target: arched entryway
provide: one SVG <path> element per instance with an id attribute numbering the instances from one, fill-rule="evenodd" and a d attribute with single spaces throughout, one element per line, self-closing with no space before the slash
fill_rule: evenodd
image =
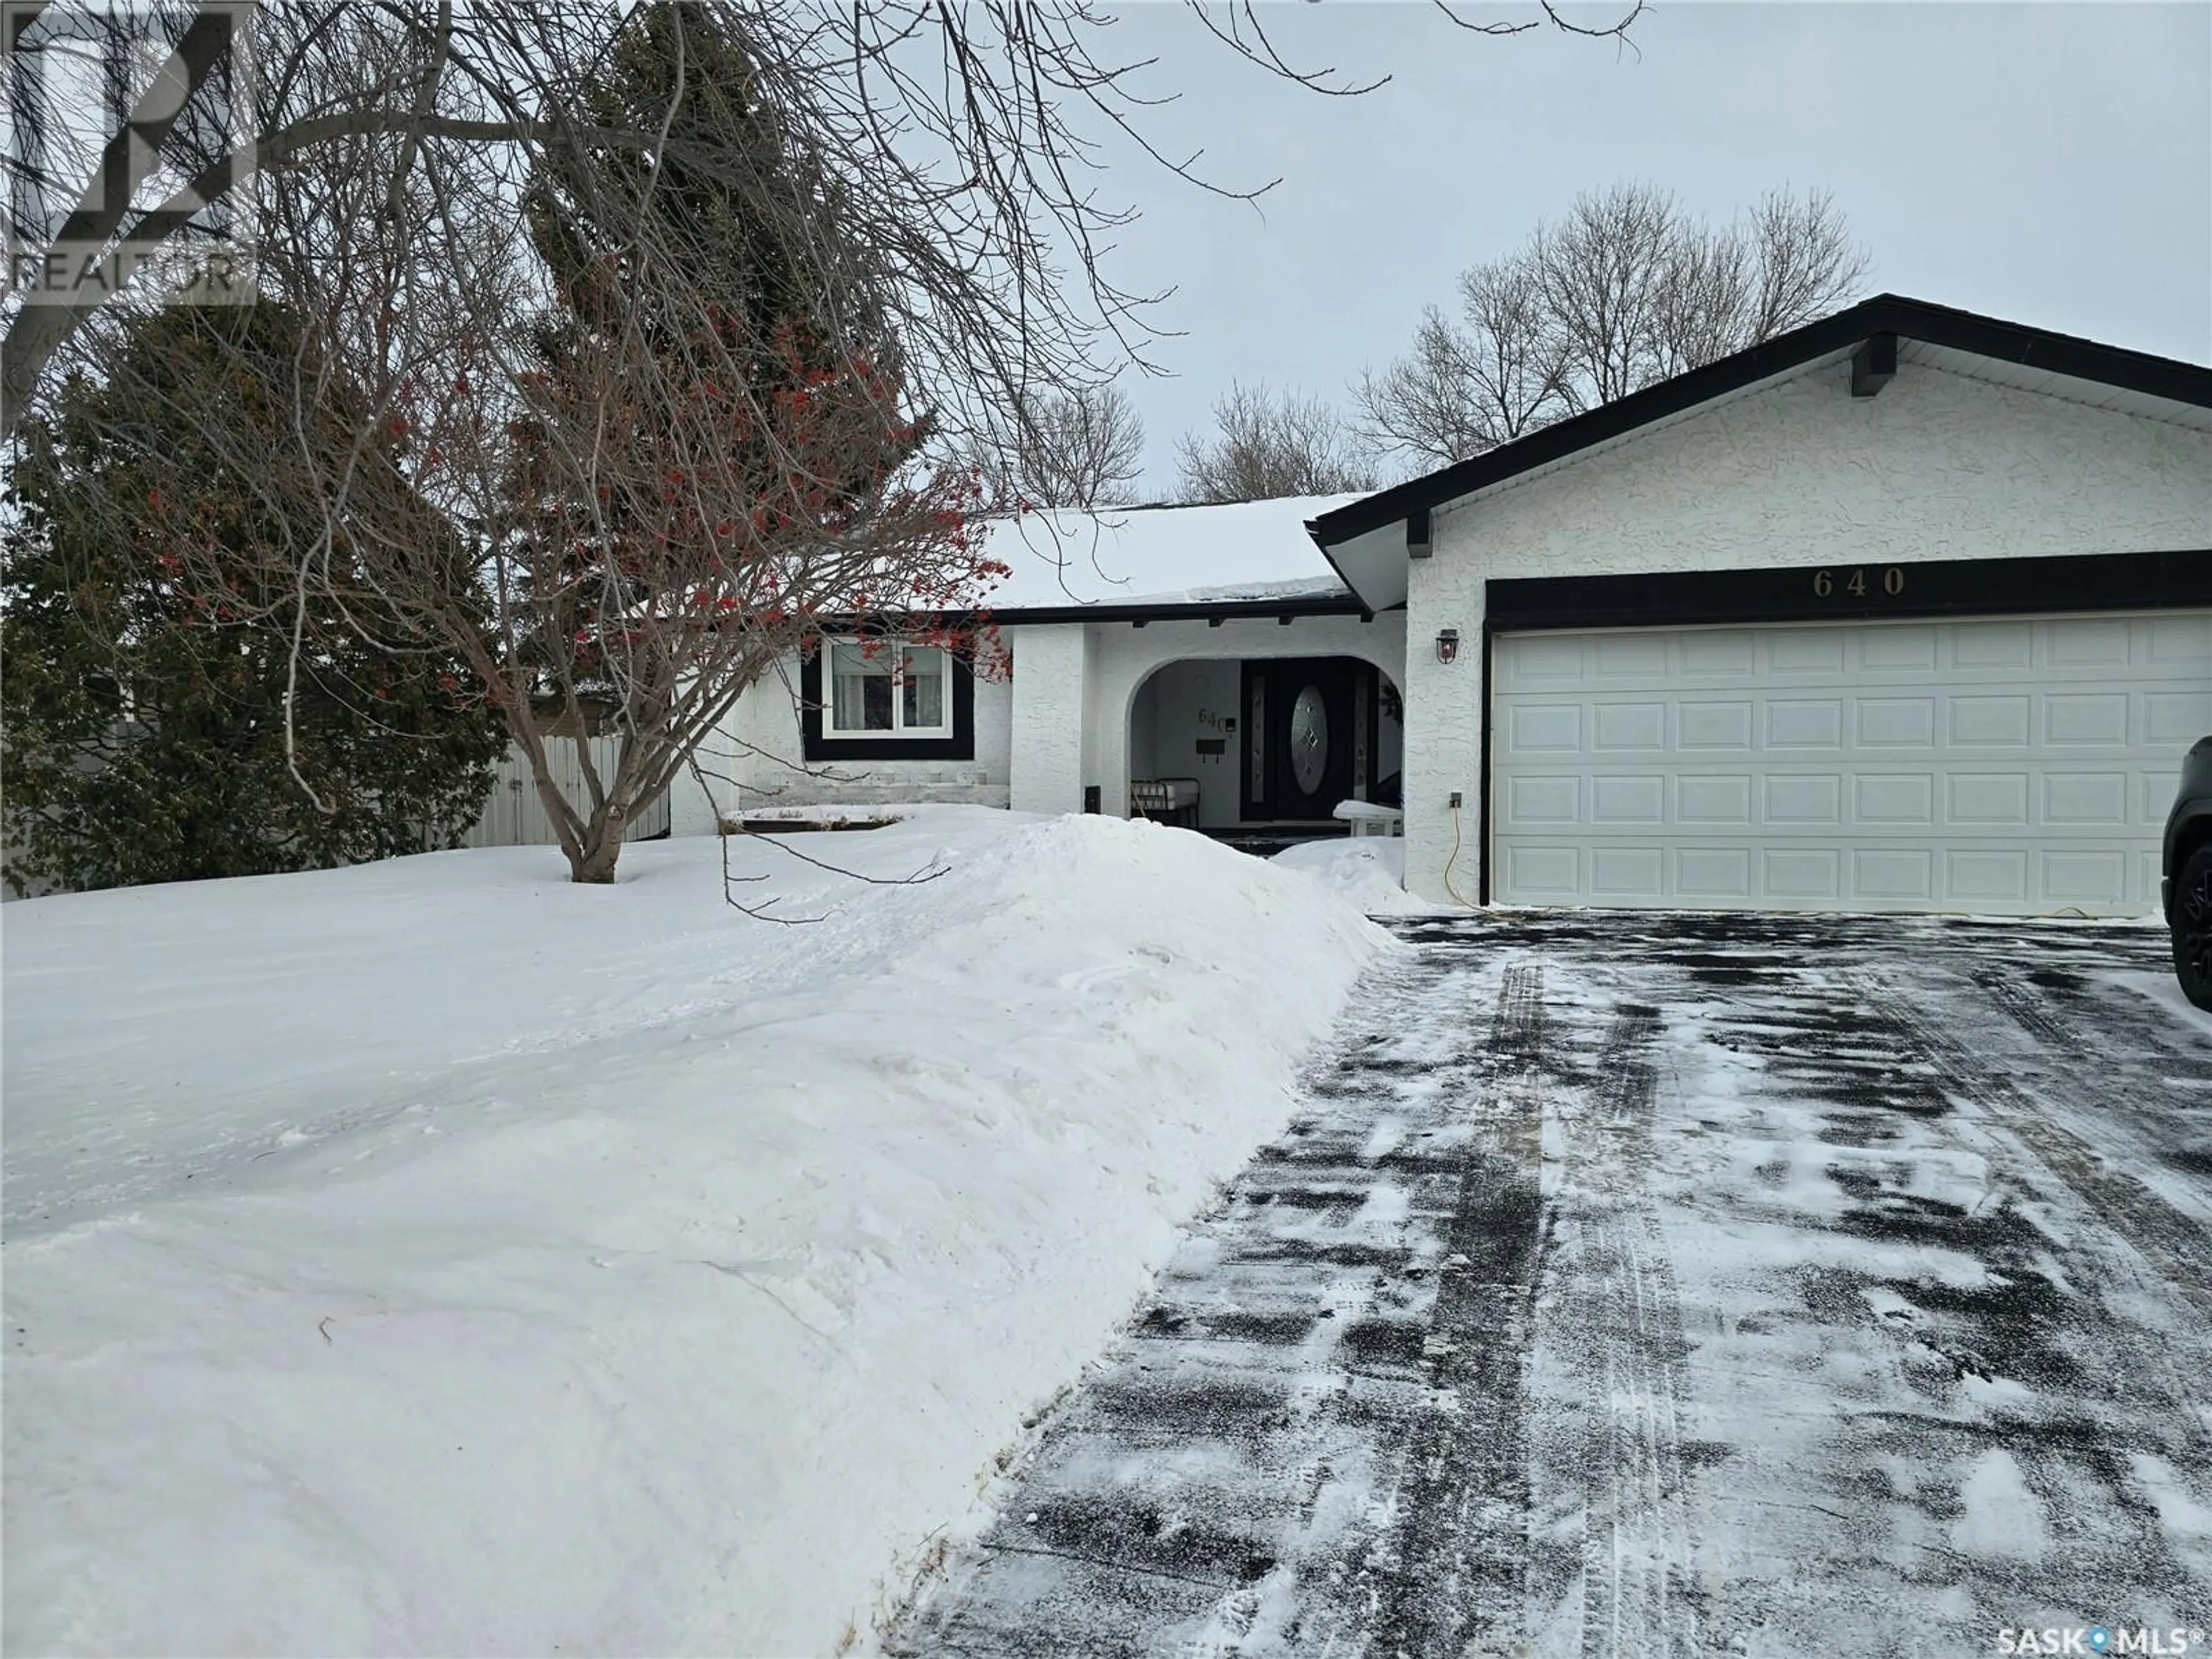
<path id="1" fill-rule="evenodd" d="M 1360 800 L 1395 805 L 1402 753 L 1402 707 L 1397 689 L 1373 663 L 1360 656 L 1334 655 L 1179 659 L 1147 674 L 1131 700 L 1127 735 L 1131 810 L 1220 835 L 1292 838 L 1344 832 L 1334 810 L 1342 800 Z"/>

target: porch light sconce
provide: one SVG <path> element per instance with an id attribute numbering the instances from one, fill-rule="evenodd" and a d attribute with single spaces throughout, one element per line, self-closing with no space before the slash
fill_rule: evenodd
<path id="1" fill-rule="evenodd" d="M 1447 628 L 1438 631 L 1436 641 L 1437 657 L 1440 663 L 1449 665 L 1455 661 L 1458 653 L 1460 640 L 1459 633 L 1455 629 Z"/>

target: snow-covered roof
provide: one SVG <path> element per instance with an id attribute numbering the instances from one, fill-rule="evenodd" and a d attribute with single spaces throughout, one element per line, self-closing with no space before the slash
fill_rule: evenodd
<path id="1" fill-rule="evenodd" d="M 1333 595 L 1348 592 L 1306 532 L 1306 521 L 1361 497 L 1344 495 L 1288 498 L 1216 506 L 1158 507 L 1038 512 L 992 521 L 984 551 L 1012 568 L 1013 573 L 990 592 L 986 601 L 998 615 L 1085 605 L 1173 605 Z"/>

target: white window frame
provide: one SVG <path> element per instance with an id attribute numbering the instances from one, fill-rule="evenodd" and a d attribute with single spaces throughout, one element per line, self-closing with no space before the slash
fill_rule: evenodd
<path id="1" fill-rule="evenodd" d="M 835 665 L 835 647 L 848 646 L 865 649 L 871 641 L 857 636 L 825 636 L 821 653 L 823 686 L 821 736 L 826 741 L 911 739 L 919 742 L 953 738 L 953 655 L 947 647 L 891 638 L 873 640 L 878 652 L 890 657 L 892 724 L 890 728 L 839 728 L 836 719 L 837 678 Z M 906 681 L 906 652 L 910 649 L 937 651 L 939 664 L 941 723 L 926 727 L 905 725 L 903 690 Z"/>

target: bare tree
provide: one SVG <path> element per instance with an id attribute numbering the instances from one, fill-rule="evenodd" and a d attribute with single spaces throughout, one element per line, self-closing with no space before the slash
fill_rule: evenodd
<path id="1" fill-rule="evenodd" d="M 1362 490 L 1375 487 L 1375 474 L 1358 455 L 1352 435 L 1333 409 L 1315 397 L 1238 383 L 1212 406 L 1216 429 L 1211 435 L 1187 433 L 1178 441 L 1182 494 L 1190 502 L 1224 502 Z"/>
<path id="2" fill-rule="evenodd" d="M 993 571 L 969 539 L 974 490 L 963 473 L 926 464 L 931 423 L 883 297 L 893 278 L 836 210 L 807 153 L 753 93 L 745 53 L 695 7 L 644 10 L 587 88 L 500 173 L 459 164 L 439 139 L 368 133 L 325 151 L 316 169 L 275 180 L 263 302 L 294 314 L 301 343 L 289 361 L 246 357 L 211 310 L 203 343 L 289 411 L 289 441 L 271 450 L 265 431 L 210 434 L 232 494 L 264 501 L 289 532 L 240 548 L 213 526 L 201 552 L 185 537 L 179 580 L 222 614 L 298 634 L 301 616 L 343 606 L 349 583 L 373 591 L 410 639 L 458 655 L 526 755 L 576 881 L 611 880 L 628 822 L 670 784 L 744 690 L 834 619 L 887 611 L 972 615 Z M 665 147 L 651 156 L 599 139 L 659 110 Z M 549 748 L 574 743 L 586 798 L 573 802 L 554 783 Z M 191 403 L 197 380 L 118 389 Z M 590 738 L 618 738 L 613 765 L 595 764 Z M 916 636 L 935 645 L 960 642 L 943 626 Z M 392 166 L 401 148 L 416 150 L 419 168 Z"/>
<path id="3" fill-rule="evenodd" d="M 1127 394 L 1115 386 L 1099 386 L 1044 393 L 1021 406 L 1017 429 L 997 442 L 979 439 L 971 447 L 972 461 L 982 483 L 987 506 L 1008 511 L 1023 506 L 1087 508 L 1124 502 L 1141 473 L 1145 436 L 1142 420 Z"/>
<path id="4" fill-rule="evenodd" d="M 1673 197 L 1648 185 L 1622 184 L 1579 198 L 1561 221 L 1540 227 L 1522 249 L 1464 272 L 1455 319 L 1431 307 L 1424 316 L 1407 354 L 1356 387 L 1358 431 L 1372 453 L 1419 467 L 1444 465 L 1515 439 L 1556 419 L 1620 397 L 1802 325 L 1849 301 L 1863 285 L 1869 265 L 1828 194 L 1771 191 L 1740 220 L 1717 228 L 1685 213 Z"/>
<path id="5" fill-rule="evenodd" d="M 1829 191 L 1816 191 L 1797 198 L 1784 189 L 1771 192 L 1752 209 L 1746 231 L 1757 282 L 1739 338 L 1753 344 L 1825 313 L 1853 297 L 1864 284 L 1871 263 L 1865 251 L 1854 243 Z"/>
<path id="6" fill-rule="evenodd" d="M 1643 373 L 1629 380 L 1629 390 L 1716 360 L 1753 341 L 1749 323 L 1758 276 L 1755 250 L 1735 226 L 1717 232 L 1695 221 L 1678 220 L 1662 258 L 1651 276 Z"/>
<path id="7" fill-rule="evenodd" d="M 1083 0 L 985 0 L 957 9 L 909 0 L 684 0 L 680 5 L 463 7 L 445 0 L 313 0 L 252 9 L 256 76 L 230 75 L 241 9 L 226 0 L 181 0 L 171 8 L 82 15 L 131 35 L 113 60 L 116 119 L 87 130 L 16 94 L 64 6 L 11 15 L 10 108 L 45 122 L 9 174 L 16 240 L 33 252 L 125 268 L 251 242 L 257 290 L 291 308 L 301 344 L 284 375 L 292 442 L 280 456 L 230 434 L 227 473 L 290 527 L 274 544 L 287 565 L 246 583 L 213 558 L 183 572 L 210 603 L 290 630 L 296 675 L 305 614 L 343 601 L 338 572 L 368 584 L 428 648 L 458 651 L 527 755 L 576 880 L 611 879 L 627 820 L 667 785 L 749 684 L 839 620 L 889 613 L 970 617 L 994 572 L 968 539 L 975 496 L 940 460 L 981 432 L 1016 430 L 1040 394 L 1081 392 L 1149 346 L 1143 299 L 1114 285 L 1100 251 L 1126 215 L 1101 202 L 1092 180 L 1102 127 L 1199 186 L 1249 198 L 1152 149 L 1127 65 L 1101 55 L 1104 18 Z M 56 366 L 105 374 L 110 284 L 10 299 L 0 346 L 0 418 L 17 420 Z M 1200 20 L 1246 60 L 1327 94 L 1363 89 L 1289 62 L 1249 8 Z M 572 805 L 551 781 L 547 744 L 575 741 L 589 799 Z M 621 738 L 611 774 L 595 769 L 586 737 L 602 728 Z"/>
<path id="8" fill-rule="evenodd" d="M 1133 214 L 1100 195 L 1094 179 L 1117 143 L 1211 192 L 1248 200 L 1272 187 L 1230 185 L 1160 150 L 1145 130 L 1157 98 L 1132 82 L 1149 64 L 1111 52 L 1112 16 L 1085 0 L 699 0 L 719 30 L 747 44 L 757 85 L 869 244 L 894 257 L 899 318 L 920 370 L 962 416 L 1007 416 L 1029 391 L 1102 380 L 1099 352 L 1145 360 L 1147 297 L 1117 288 L 1101 255 Z M 334 141 L 368 136 L 398 138 L 409 167 L 434 143 L 459 169 L 469 156 L 545 143 L 567 129 L 630 9 L 569 0 L 519 7 L 458 6 L 449 0 L 179 1 L 170 7 L 100 8 L 54 1 L 11 7 L 5 93 L 20 142 L 6 156 L 15 252 L 37 267 L 51 252 L 70 270 L 101 263 L 128 272 L 196 234 L 226 234 L 221 207 L 264 172 L 306 166 Z M 0 344 L 0 424 L 18 419 L 54 354 L 112 292 L 92 283 L 13 304 Z M 1330 95 L 1354 95 L 1376 86 L 1299 64 L 1246 0 L 1222 12 L 1196 11 L 1195 24 L 1257 70 Z M 40 94 L 44 71 L 87 56 L 143 65 L 133 81 L 113 85 L 117 118 L 88 125 Z M 1495 36 L 1544 27 L 1595 37 L 1625 34 L 1643 3 L 1587 26 L 1540 0 L 1523 16 L 1473 25 L 1439 5 L 1445 25 Z M 654 122 L 592 132 L 597 144 L 650 155 L 664 137 Z M 332 76 L 366 33 L 382 39 L 383 77 Z M 231 75 L 249 33 L 256 72 L 247 82 Z"/>
<path id="9" fill-rule="evenodd" d="M 1379 374 L 1369 373 L 1355 390 L 1355 431 L 1372 453 L 1421 466 L 1439 466 L 1512 441 L 1565 413 L 1572 406 L 1563 335 L 1548 324 L 1534 258 L 1524 252 L 1472 267 L 1459 277 L 1460 317 L 1456 323 L 1432 306 L 1425 314 L 1409 353 Z"/>
<path id="10" fill-rule="evenodd" d="M 1661 294 L 1680 236 L 1680 216 L 1672 197 L 1642 185 L 1618 185 L 1577 198 L 1561 222 L 1540 228 L 1534 243 L 1534 264 L 1547 325 L 1556 331 L 1568 370 L 1569 398 L 1579 407 L 1613 401 L 1658 376 Z"/>

